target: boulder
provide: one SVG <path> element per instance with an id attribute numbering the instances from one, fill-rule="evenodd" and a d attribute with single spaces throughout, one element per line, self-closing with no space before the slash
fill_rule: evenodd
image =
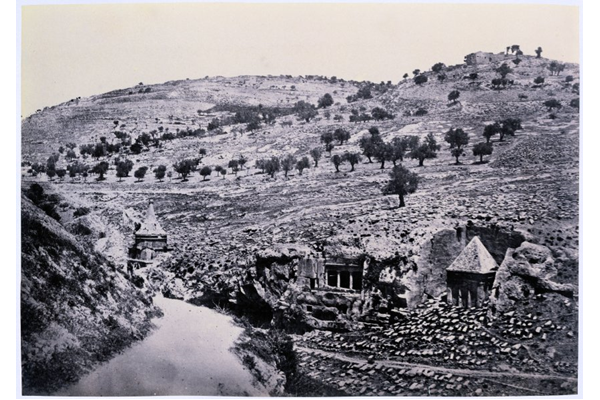
<path id="1" fill-rule="evenodd" d="M 505 312 L 514 308 L 521 301 L 532 298 L 537 294 L 543 292 L 554 292 L 570 298 L 577 289 L 574 285 L 558 283 L 552 280 L 557 271 L 551 252 L 547 247 L 524 241 L 517 249 L 508 249 L 505 257 L 496 274 L 490 298 L 490 310 L 492 314 Z"/>

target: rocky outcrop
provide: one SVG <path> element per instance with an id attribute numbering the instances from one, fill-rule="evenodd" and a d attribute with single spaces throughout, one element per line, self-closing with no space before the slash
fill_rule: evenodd
<path id="1" fill-rule="evenodd" d="M 550 292 L 559 294 L 568 297 L 573 297 L 577 290 L 576 286 L 569 284 L 562 284 L 553 280 L 559 267 L 552 256 L 551 250 L 546 247 L 528 242 L 524 242 L 516 249 L 508 249 L 505 257 L 497 272 L 490 299 L 490 309 L 492 313 L 502 313 L 510 310 L 525 300 L 533 299 L 538 294 Z"/>
<path id="2" fill-rule="evenodd" d="M 149 295 L 133 285 L 116 266 L 94 250 L 91 245 L 81 242 L 26 198 L 22 196 L 21 288 L 20 299 L 21 334 L 22 387 L 24 395 L 48 395 L 64 385 L 75 381 L 99 362 L 105 361 L 130 344 L 146 336 L 152 328 L 151 318 L 161 313 L 153 305 Z"/>

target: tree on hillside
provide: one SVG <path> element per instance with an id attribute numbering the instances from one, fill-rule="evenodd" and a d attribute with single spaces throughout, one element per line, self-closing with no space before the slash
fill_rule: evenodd
<path id="1" fill-rule="evenodd" d="M 52 181 L 53 179 L 56 175 L 56 170 L 53 168 L 46 170 L 46 174 L 48 177 L 49 181 Z"/>
<path id="2" fill-rule="evenodd" d="M 162 182 L 165 176 L 167 167 L 164 165 L 159 165 L 158 167 L 153 170 L 155 177 L 155 179 L 159 180 L 159 182 Z"/>
<path id="3" fill-rule="evenodd" d="M 102 143 L 97 143 L 94 147 L 91 155 L 98 160 L 101 156 L 102 157 L 106 155 L 106 148 L 104 144 Z"/>
<path id="4" fill-rule="evenodd" d="M 418 175 L 410 171 L 402 165 L 396 166 L 389 172 L 390 180 L 382 190 L 384 194 L 394 194 L 399 196 L 399 207 L 405 207 L 404 197 L 409 194 L 413 193 L 417 190 L 419 181 Z"/>
<path id="5" fill-rule="evenodd" d="M 369 134 L 364 135 L 359 141 L 359 146 L 363 152 L 363 153 L 368 159 L 371 164 L 372 162 L 372 157 L 374 157 L 376 152 L 376 148 L 379 144 L 383 142 L 379 134 L 379 130 L 375 127 L 373 127 L 369 130 Z"/>
<path id="6" fill-rule="evenodd" d="M 331 158 L 331 162 L 333 163 L 336 170 L 335 172 L 341 172 L 339 171 L 339 167 L 344 161 L 344 159 L 339 155 L 337 154 L 332 157 Z"/>
<path id="7" fill-rule="evenodd" d="M 501 66 L 496 69 L 496 71 L 502 78 L 502 79 L 506 78 L 507 75 L 513 72 L 513 70 L 505 63 L 504 62 Z"/>
<path id="8" fill-rule="evenodd" d="M 318 113 L 314 105 L 308 103 L 302 100 L 300 100 L 294 105 L 293 110 L 297 115 L 299 119 L 304 120 L 308 123 L 311 119 L 315 117 Z"/>
<path id="9" fill-rule="evenodd" d="M 247 159 L 244 155 L 240 155 L 239 159 L 238 157 L 238 162 L 240 169 L 244 170 L 244 167 L 248 160 Z"/>
<path id="10" fill-rule="evenodd" d="M 510 50 L 514 55 L 514 53 L 519 51 L 520 49 L 520 45 L 512 45 Z"/>
<path id="11" fill-rule="evenodd" d="M 228 161 L 228 167 L 232 169 L 232 173 L 237 176 L 237 172 L 239 171 L 239 161 L 235 159 Z"/>
<path id="12" fill-rule="evenodd" d="M 396 137 L 392 139 L 391 143 L 393 150 L 392 155 L 390 159 L 395 167 L 397 161 L 403 161 L 406 153 L 410 146 L 410 141 L 415 139 L 418 140 L 416 136 L 412 136 L 413 139 L 408 136 L 404 136 L 400 137 Z"/>
<path id="13" fill-rule="evenodd" d="M 487 155 L 491 155 L 493 151 L 493 147 L 492 143 L 490 143 L 480 142 L 473 147 L 473 155 L 478 157 L 479 155 L 480 159 L 479 163 L 483 163 L 483 156 Z"/>
<path id="14" fill-rule="evenodd" d="M 565 68 L 565 64 L 560 63 L 556 61 L 552 61 L 548 66 L 549 71 L 550 69 L 551 75 L 560 75 L 560 71 L 561 73 Z"/>
<path id="15" fill-rule="evenodd" d="M 320 139 L 320 141 L 326 145 L 326 146 L 334 141 L 334 138 L 333 133 L 328 131 L 321 134 Z"/>
<path id="16" fill-rule="evenodd" d="M 329 93 L 327 93 L 319 99 L 317 108 L 326 108 L 334 104 L 334 101 L 332 97 Z"/>
<path id="17" fill-rule="evenodd" d="M 374 151 L 374 155 L 377 160 L 381 163 L 380 169 L 385 169 L 385 161 L 391 161 L 394 151 L 393 147 L 391 144 L 381 141 L 375 145 Z"/>
<path id="18" fill-rule="evenodd" d="M 428 80 L 427 76 L 423 75 L 418 75 L 413 79 L 414 83 L 420 86 L 421 85 L 427 82 Z"/>
<path id="19" fill-rule="evenodd" d="M 99 175 L 97 179 L 97 181 L 101 181 L 105 179 L 104 175 L 105 175 L 108 170 L 109 166 L 108 162 L 104 161 L 102 161 L 94 166 L 91 171 L 91 172 Z"/>
<path id="20" fill-rule="evenodd" d="M 414 70 L 413 71 L 413 75 L 414 77 L 418 76 L 421 72 L 420 69 L 416 69 Z"/>
<path id="21" fill-rule="evenodd" d="M 353 152 L 346 152 L 343 156 L 343 161 L 347 161 L 351 166 L 351 168 L 350 172 L 353 172 L 355 169 L 355 165 L 359 163 L 361 161 L 361 157 L 359 153 Z"/>
<path id="22" fill-rule="evenodd" d="M 440 82 L 443 83 L 443 81 L 447 78 L 446 74 L 442 73 L 440 74 L 438 74 L 437 77 Z"/>
<path id="23" fill-rule="evenodd" d="M 328 143 L 327 145 L 326 143 L 325 149 L 329 154 L 330 157 L 331 155 L 331 153 L 335 146 L 334 147 L 333 143 Z"/>
<path id="24" fill-rule="evenodd" d="M 185 159 L 177 162 L 173 164 L 173 167 L 174 171 L 178 173 L 182 178 L 182 182 L 183 182 L 187 181 L 187 177 L 191 172 L 195 170 L 196 165 L 195 160 L 189 159 Z"/>
<path id="25" fill-rule="evenodd" d="M 281 167 L 281 163 L 278 157 L 274 156 L 269 160 L 266 160 L 265 165 L 265 172 L 270 175 L 271 178 L 273 178 L 275 174 L 275 173 L 279 171 Z"/>
<path id="26" fill-rule="evenodd" d="M 134 172 L 134 177 L 139 180 L 136 182 L 140 182 L 144 178 L 146 173 L 149 167 L 143 166 L 139 168 Z"/>
<path id="27" fill-rule="evenodd" d="M 130 172 L 133 168 L 134 162 L 128 159 L 117 159 L 116 161 L 115 159 L 116 171 L 116 175 L 119 179 L 120 183 L 123 177 L 128 177 Z"/>
<path id="28" fill-rule="evenodd" d="M 435 64 L 431 67 L 431 70 L 436 73 L 438 73 L 443 70 L 447 66 L 443 63 L 439 62 Z"/>
<path id="29" fill-rule="evenodd" d="M 403 76 L 403 79 L 407 79 L 409 76 L 408 72 L 407 74 L 406 72 Z"/>
<path id="30" fill-rule="evenodd" d="M 317 147 L 318 148 L 313 148 L 309 153 L 312 158 L 314 161 L 314 166 L 315 168 L 318 167 L 318 162 L 320 159 L 322 154 L 321 149 Z"/>
<path id="31" fill-rule="evenodd" d="M 536 58 L 541 58 L 542 51 L 543 51 L 541 47 L 539 47 L 535 50 L 536 56 Z"/>
<path id="32" fill-rule="evenodd" d="M 337 128 L 333 133 L 333 137 L 334 139 L 339 141 L 339 145 L 342 145 L 346 140 L 346 142 L 350 139 L 351 135 L 349 131 L 346 130 L 341 128 Z"/>
<path id="33" fill-rule="evenodd" d="M 205 181 L 207 176 L 210 176 L 212 173 L 212 168 L 209 166 L 204 166 L 199 172 L 199 174 L 203 177 L 203 181 Z"/>
<path id="34" fill-rule="evenodd" d="M 139 154 L 142 152 L 143 148 L 143 146 L 140 141 L 136 139 L 135 143 L 133 143 L 130 147 L 130 151 L 134 154 Z"/>
<path id="35" fill-rule="evenodd" d="M 513 133 L 519 130 L 522 130 L 521 120 L 518 118 L 506 118 L 502 120 L 501 119 L 500 123 L 502 126 L 506 126 L 510 128 L 513 132 Z"/>
<path id="36" fill-rule="evenodd" d="M 448 95 L 448 100 L 453 102 L 453 104 L 456 104 L 456 100 L 460 97 L 460 92 L 457 90 L 452 90 Z"/>
<path id="37" fill-rule="evenodd" d="M 67 170 L 60 168 L 62 169 L 57 169 L 56 172 L 57 177 L 62 181 L 66 175 Z"/>
<path id="38" fill-rule="evenodd" d="M 539 76 L 535 78 L 533 82 L 534 82 L 535 85 L 540 85 L 544 84 L 545 80 L 543 77 Z"/>
<path id="39" fill-rule="evenodd" d="M 437 144 L 433 133 L 429 133 L 426 138 L 424 143 L 420 144 L 420 140 L 413 141 L 412 144 L 411 150 L 409 154 L 412 159 L 419 159 L 419 166 L 424 166 L 424 159 L 432 159 L 437 157 L 437 152 L 441 146 Z"/>
<path id="40" fill-rule="evenodd" d="M 284 175 L 287 179 L 288 172 L 294 168 L 297 162 L 297 158 L 290 154 L 287 154 L 281 161 L 281 168 L 284 172 Z"/>
<path id="41" fill-rule="evenodd" d="M 220 173 L 223 179 L 225 179 L 225 177 L 227 174 L 227 168 L 222 168 L 219 173 Z"/>
<path id="42" fill-rule="evenodd" d="M 296 168 L 299 172 L 299 175 L 302 175 L 304 169 L 310 168 L 310 162 L 307 156 L 303 156 L 296 164 Z"/>
<path id="43" fill-rule="evenodd" d="M 372 109 L 371 114 L 373 118 L 373 119 L 377 120 L 394 119 L 394 115 L 379 107 L 376 107 Z"/>
<path id="44" fill-rule="evenodd" d="M 456 129 L 452 128 L 447 131 L 444 138 L 446 142 L 450 144 L 451 153 L 456 159 L 456 164 L 460 164 L 459 159 L 460 156 L 464 155 L 464 150 L 463 146 L 466 146 L 469 142 L 469 135 L 460 128 Z"/>
<path id="45" fill-rule="evenodd" d="M 484 129 L 483 135 L 486 139 L 488 144 L 489 142 L 490 144 L 490 139 L 495 135 L 500 133 L 501 129 L 501 125 L 497 122 L 494 122 L 496 123 L 486 125 Z"/>

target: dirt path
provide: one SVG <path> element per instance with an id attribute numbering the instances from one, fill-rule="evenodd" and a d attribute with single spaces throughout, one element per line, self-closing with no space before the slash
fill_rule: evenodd
<path id="1" fill-rule="evenodd" d="M 538 379 L 542 380 L 547 379 L 554 379 L 572 382 L 577 382 L 577 378 L 559 375 L 536 374 L 519 372 L 499 372 L 480 370 L 461 369 L 442 367 L 424 364 L 387 360 L 375 360 L 373 366 L 380 365 L 393 368 L 422 368 L 443 373 L 450 373 L 454 375 L 466 376 L 480 378 L 484 377 L 509 378 L 519 378 Z M 368 363 L 366 359 L 351 357 L 337 353 L 314 349 L 296 345 L 295 349 L 312 354 L 317 354 L 324 357 L 336 359 L 341 361 L 359 364 L 363 364 Z"/>

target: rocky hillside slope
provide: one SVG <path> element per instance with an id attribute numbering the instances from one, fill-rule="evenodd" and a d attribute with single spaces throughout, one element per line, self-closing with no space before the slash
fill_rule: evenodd
<path id="1" fill-rule="evenodd" d="M 473 65 L 463 64 L 419 73 L 427 82 L 417 83 L 412 77 L 393 83 L 370 84 L 323 77 L 217 77 L 137 86 L 49 107 L 23 120 L 23 184 L 37 182 L 90 209 L 88 219 L 111 228 L 95 231 L 86 238 L 120 267 L 124 260 L 124 239 L 130 236 L 149 199 L 153 200 L 158 218 L 168 234 L 173 256 L 163 267 L 169 271 L 168 292 L 177 297 L 252 311 L 257 323 L 306 322 L 306 314 L 294 302 L 308 299 L 294 283 L 300 257 L 309 256 L 370 258 L 373 268 L 369 278 L 373 283 L 383 276 L 410 289 L 407 298 L 411 306 L 442 294 L 446 268 L 469 240 L 478 235 L 499 265 L 503 264 L 503 281 L 511 291 L 499 294 L 493 305 L 503 312 L 515 312 L 515 323 L 497 334 L 507 343 L 528 340 L 532 346 L 539 336 L 514 339 L 508 331 L 521 320 L 535 323 L 528 313 L 544 319 L 569 304 L 557 335 L 547 335 L 553 365 L 542 367 L 546 360 L 535 361 L 535 368 L 546 373 L 576 374 L 579 189 L 579 66 L 567 63 L 559 74 L 550 70 L 552 59 L 507 55 Z M 375 126 L 384 142 L 410 135 L 423 140 L 431 133 L 440 146 L 437 156 L 420 163 L 407 155 L 400 163 L 421 178 L 416 192 L 406 197 L 406 207 L 398 208 L 398 197 L 382 194 L 392 163 L 369 162 L 365 156 L 353 171 L 346 162 L 337 173 L 331 160 L 348 152 L 362 152 L 359 142 Z M 102 180 L 98 174 L 60 178 L 31 173 L 32 163 L 44 163 L 52 153 L 58 154 L 57 169 L 77 162 L 91 167 L 105 161 L 109 168 Z M 291 154 L 299 160 L 317 147 L 323 153 L 317 165 L 268 176 L 255 162 Z M 482 164 L 472 151 L 484 139 L 484 126 L 509 118 L 519 118 L 523 128 L 504 138 L 492 137 L 493 151 Z M 443 137 L 450 128 L 462 128 L 470 138 L 458 165 Z M 328 92 L 334 103 L 307 120 L 293 108 L 300 100 L 314 104 Z M 322 307 L 346 329 L 348 320 L 366 317 L 350 303 L 345 316 L 335 314 L 330 300 L 317 299 L 314 306 Z M 340 128 L 350 132 L 350 138 L 327 152 L 320 136 Z M 237 118 L 247 112 L 274 113 L 274 119 L 251 128 Z M 524 251 L 513 251 L 523 244 L 543 247 L 544 261 L 518 259 Z M 82 144 L 103 147 L 131 141 L 113 153 L 100 152 L 97 157 L 77 151 Z M 183 180 L 172 165 L 183 159 L 198 159 L 196 170 Z M 521 353 L 510 354 L 499 361 L 518 372 L 523 368 Z M 117 177 L 115 162 L 126 157 L 134 165 L 129 176 Z M 356 116 L 371 115 L 378 106 L 393 115 L 389 118 L 354 122 Z M 151 173 L 159 165 L 166 166 L 166 177 L 157 180 Z M 247 161 L 238 171 L 229 167 L 229 162 L 243 157 Z M 142 180 L 132 177 L 138 167 L 149 168 Z M 145 142 L 135 152 L 129 145 L 145 136 Z M 510 68 L 503 81 L 499 70 L 505 62 Z M 69 142 L 77 147 L 69 159 L 65 148 Z M 198 173 L 206 165 L 214 170 L 204 178 Z M 65 207 L 65 218 L 70 221 L 75 210 Z M 390 394 L 406 393 L 404 383 Z M 455 102 L 447 98 L 452 91 L 460 92 Z M 444 342 L 438 350 L 451 351 L 452 345 Z M 368 87 L 372 96 L 356 96 Z M 497 386 L 487 394 L 503 393 Z M 217 166 L 225 169 L 225 175 L 214 171 Z M 425 395 L 426 385 L 414 390 Z M 298 332 L 307 327 L 298 323 Z"/>
<path id="2" fill-rule="evenodd" d="M 24 395 L 48 395 L 64 385 L 75 381 L 97 363 L 104 361 L 133 342 L 146 336 L 152 329 L 151 318 L 158 315 L 159 311 L 154 307 L 148 294 L 133 285 L 116 266 L 70 233 L 59 223 L 23 195 L 21 219 L 21 330 L 22 386 Z"/>

